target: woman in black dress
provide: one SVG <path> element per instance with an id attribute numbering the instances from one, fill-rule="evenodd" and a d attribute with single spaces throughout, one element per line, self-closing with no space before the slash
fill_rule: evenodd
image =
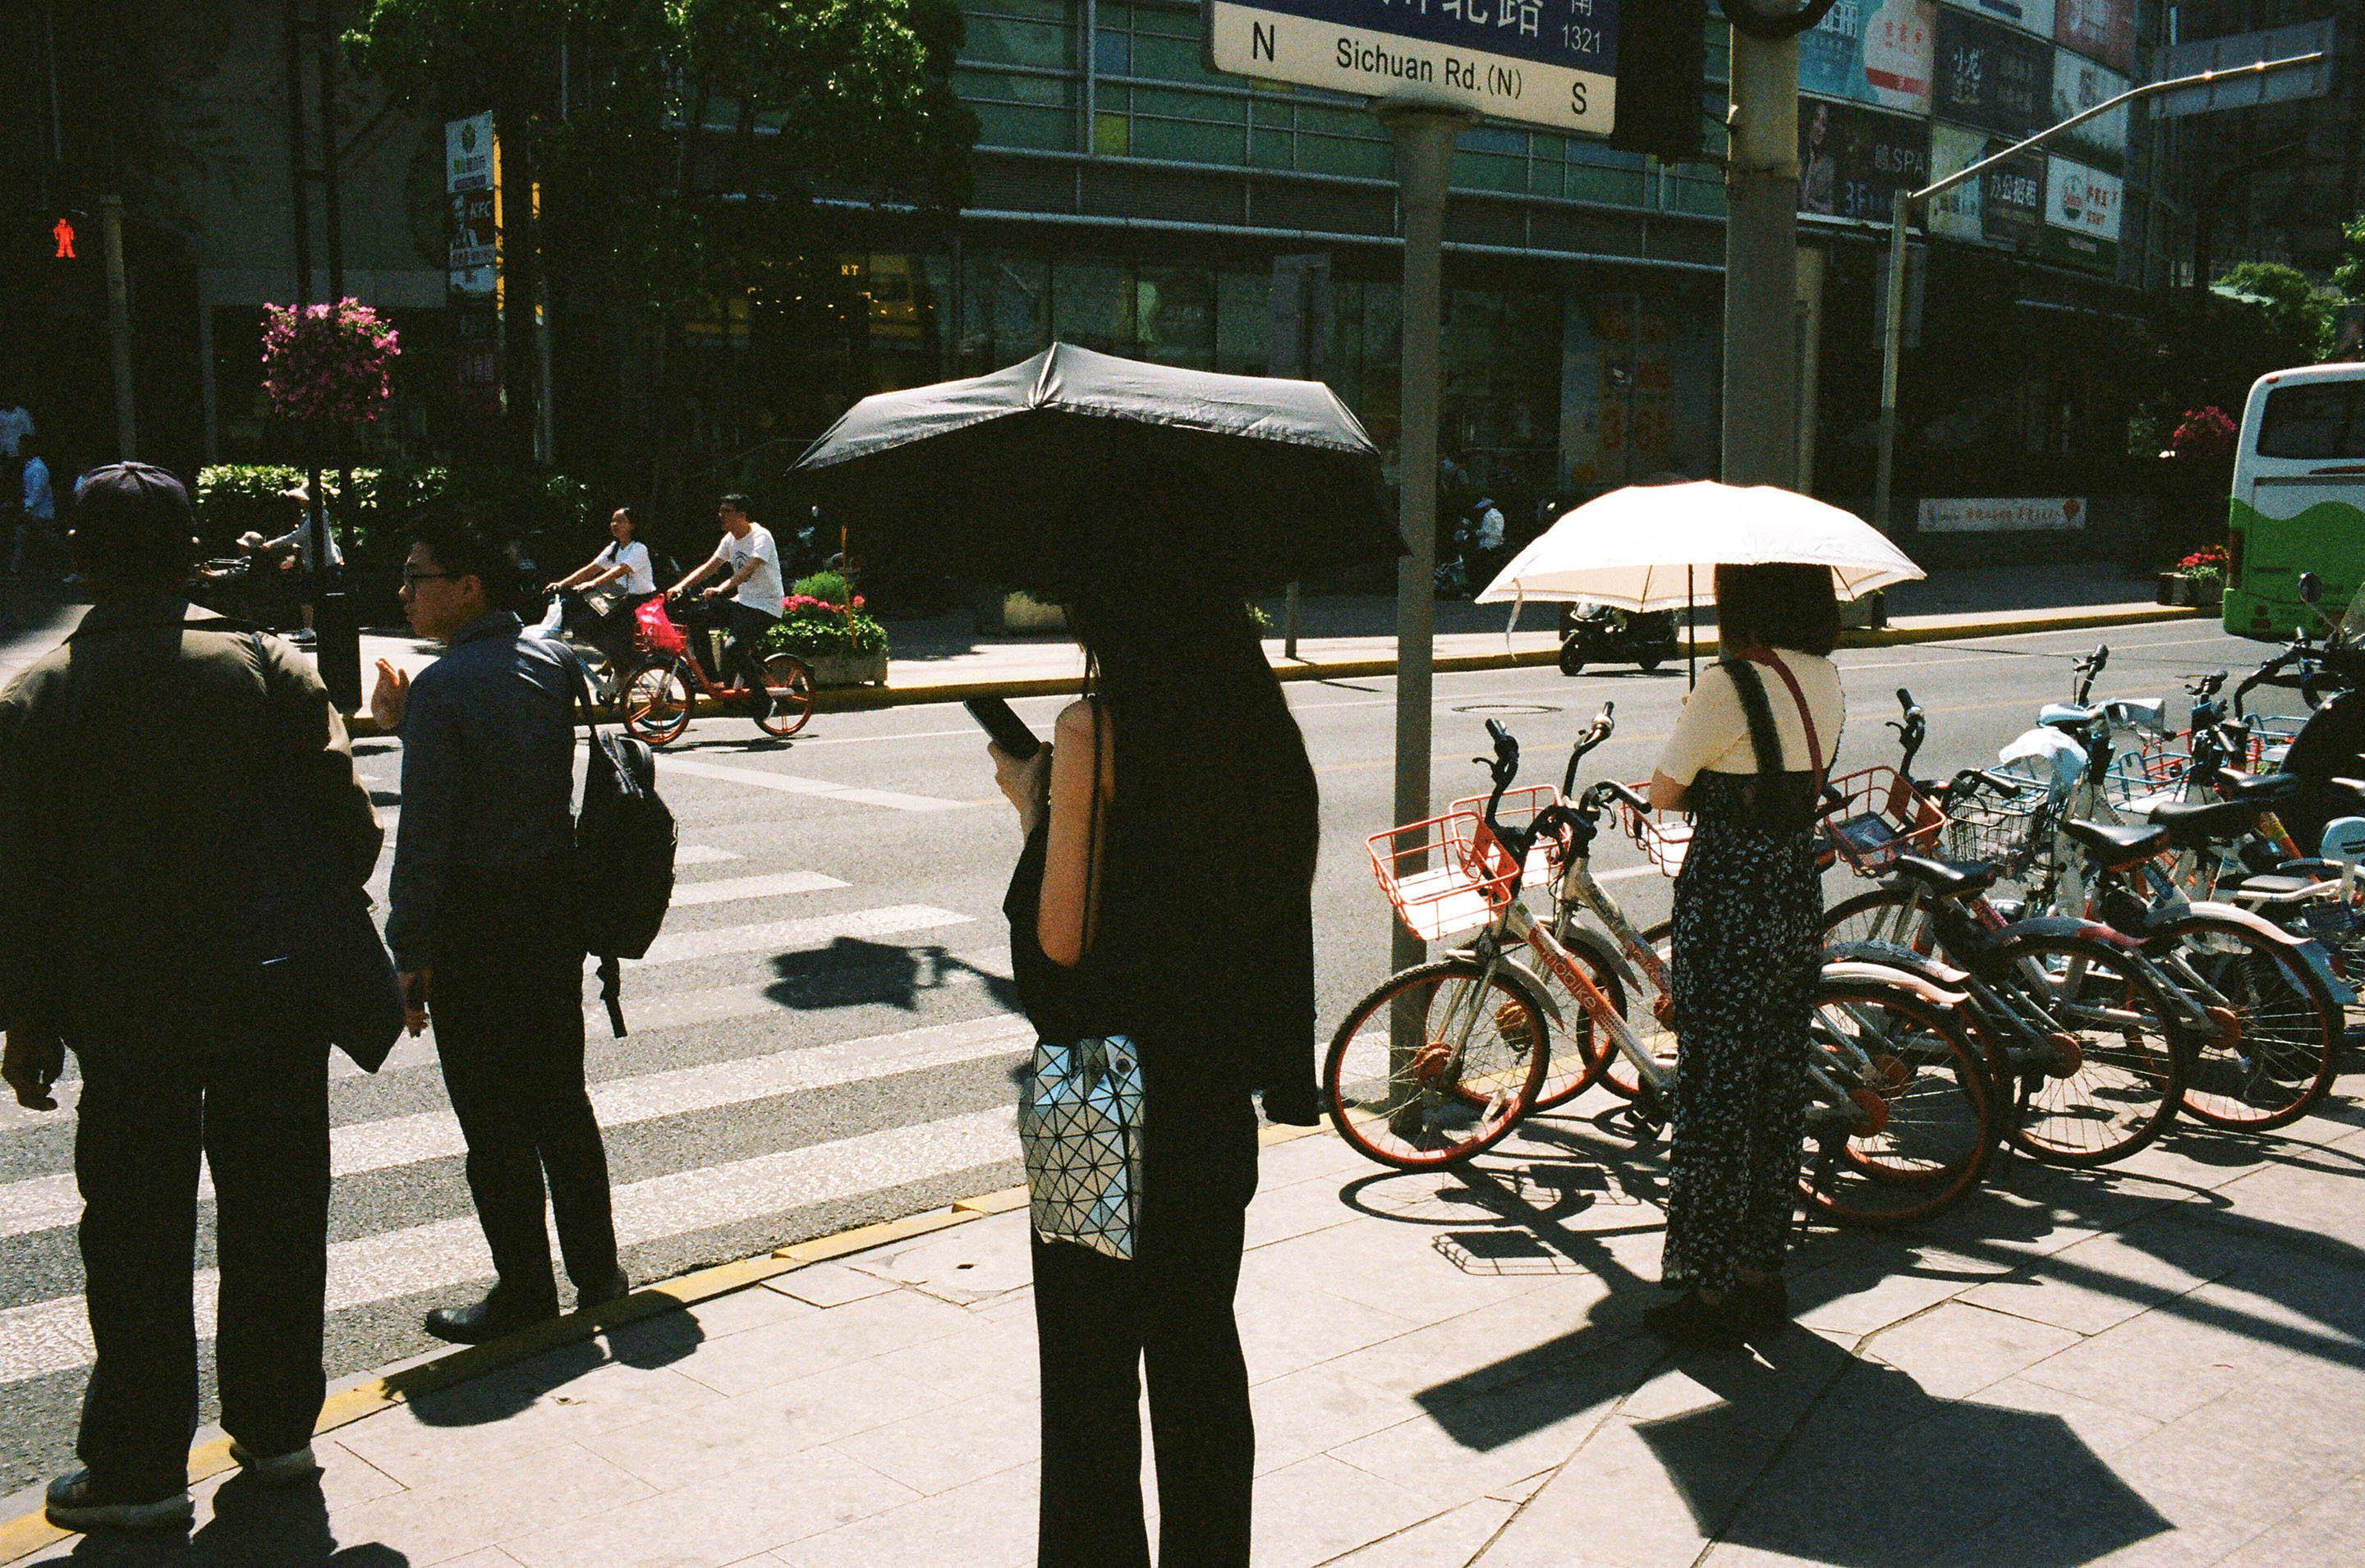
<path id="1" fill-rule="evenodd" d="M 1248 1562 L 1254 1439 L 1245 1366 L 1233 1312 L 1257 1151 L 1255 1093 L 1268 1120 L 1308 1126 L 1317 1121 L 1310 896 L 1318 831 L 1316 787 L 1302 739 L 1240 599 L 1162 583 L 1070 597 L 1067 612 L 1088 657 L 1087 695 L 1059 714 L 1048 751 L 1025 766 L 992 749 L 998 781 L 1017 809 L 1027 844 L 1006 900 L 1021 1004 L 1047 1041 L 1123 1034 L 1134 1041 L 1144 1071 L 1141 1193 L 1132 1260 L 1037 1238 L 1033 1249 L 1043 1403 L 1039 1562 L 1047 1568 L 1146 1568 L 1150 1560 L 1139 1487 L 1141 1369 L 1146 1368 L 1159 1484 L 1160 1562 L 1212 1568 Z"/>
<path id="2" fill-rule="evenodd" d="M 1644 1314 L 1651 1331 L 1675 1340 L 1729 1342 L 1787 1321 L 1789 1305 L 1780 1271 L 1795 1197 L 1804 1126 L 1806 1046 L 1821 954 L 1821 891 L 1811 830 L 1822 776 L 1835 755 L 1845 711 L 1839 674 L 1829 659 L 1840 628 L 1830 570 L 1820 566 L 1720 566 L 1715 583 L 1721 661 L 1701 676 L 1651 781 L 1652 804 L 1690 812 L 1695 827 L 1675 890 L 1672 1022 L 1678 1044 L 1662 1283 L 1684 1294 Z"/>

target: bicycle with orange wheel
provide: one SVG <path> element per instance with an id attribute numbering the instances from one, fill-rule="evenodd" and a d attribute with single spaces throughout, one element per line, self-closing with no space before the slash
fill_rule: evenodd
<path id="1" fill-rule="evenodd" d="M 1503 817 L 1504 798 L 1519 769 L 1518 742 L 1493 721 L 1492 790 L 1480 812 L 1458 811 L 1371 836 L 1368 844 L 1377 881 L 1408 928 L 1426 939 L 1474 934 L 1447 957 L 1395 973 L 1349 1011 L 1326 1056 L 1323 1092 L 1339 1135 L 1371 1159 L 1403 1170 L 1438 1169 L 1462 1163 L 1502 1141 L 1532 1109 L 1550 1074 L 1554 1034 L 1571 1035 L 1569 1018 L 1526 960 L 1552 974 L 1584 1020 L 1630 1067 L 1638 1089 L 1620 1114 L 1631 1135 L 1648 1142 L 1667 1126 L 1680 1061 L 1665 1059 L 1628 1023 L 1624 1008 L 1550 924 L 1538 923 L 1517 896 L 1538 849 L 1569 889 L 1593 888 L 1588 852 L 1603 810 L 1632 793 L 1620 784 L 1596 784 L 1572 805 L 1552 794 L 1519 826 Z M 1808 1136 L 1816 1154 L 1800 1177 L 1808 1207 L 1843 1224 L 1885 1226 L 1920 1218 L 1953 1204 L 1976 1184 L 1992 1141 L 1993 1086 L 1953 1015 L 1956 994 L 1874 963 L 1831 963 L 1821 971 L 1811 1016 L 1805 1082 Z M 1569 770 L 1613 729 L 1608 708 L 1573 749 Z"/>
<path id="2" fill-rule="evenodd" d="M 698 638 L 688 636 L 667 613 L 661 597 L 642 604 L 635 612 L 637 658 L 625 672 L 617 688 L 622 720 L 629 734 L 654 746 L 664 746 L 685 734 L 694 714 L 695 694 L 726 704 L 750 701 L 753 693 L 735 672 L 724 683 L 714 680 L 694 644 L 701 639 L 711 644 L 717 633 L 697 626 Z M 793 655 L 774 652 L 762 659 L 768 704 L 753 720 L 766 733 L 783 739 L 801 731 L 814 710 L 814 688 L 812 668 Z"/>

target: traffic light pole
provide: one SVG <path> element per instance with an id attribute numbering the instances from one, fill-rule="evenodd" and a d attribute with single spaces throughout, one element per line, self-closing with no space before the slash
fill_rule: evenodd
<path id="1" fill-rule="evenodd" d="M 2116 95 L 1917 191 L 1898 191 L 1893 196 L 1883 319 L 1883 353 L 1875 488 L 1871 522 L 1884 532 L 1890 532 L 1895 439 L 1897 429 L 1910 218 L 1913 208 L 2012 160 L 2045 145 L 2076 127 L 2135 101 L 2180 89 L 2201 87 L 2322 62 L 2326 53 L 2316 52 L 2206 72 L 2140 85 Z"/>
<path id="2" fill-rule="evenodd" d="M 1795 37 L 1777 40 L 1756 38 L 1736 28 L 1732 31 L 1730 149 L 1727 196 L 1722 423 L 1722 480 L 1731 485 L 1767 484 L 1795 488 L 1799 456 L 1799 358 L 1797 340 L 1798 44 Z"/>
<path id="3" fill-rule="evenodd" d="M 108 193 L 101 197 L 118 461 L 129 462 L 136 460 L 137 447 L 127 279 L 123 239 L 121 196 Z"/>
<path id="4" fill-rule="evenodd" d="M 1456 136 L 1475 119 L 1466 111 L 1427 105 L 1382 103 L 1374 110 L 1393 136 L 1405 235 L 1401 311 L 1402 375 L 1399 452 L 1400 527 L 1407 553 L 1399 562 L 1394 822 L 1402 825 L 1430 815 L 1435 550 L 1440 410 L 1442 229 L 1448 183 Z M 1426 1019 L 1417 1002 L 1400 997 L 1390 1022 L 1390 1082 L 1406 1082 L 1413 1055 L 1423 1042 Z M 1428 945 L 1398 921 L 1392 925 L 1392 969 L 1400 969 L 1425 962 Z"/>

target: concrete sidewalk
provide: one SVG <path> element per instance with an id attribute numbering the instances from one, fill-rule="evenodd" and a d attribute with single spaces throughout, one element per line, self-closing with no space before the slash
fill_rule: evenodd
<path id="1" fill-rule="evenodd" d="M 1664 1146 L 1635 1151 L 1581 1115 L 1542 1117 L 1466 1173 L 1404 1176 L 1370 1166 L 1327 1132 L 1267 1148 L 1239 1297 L 1258 1418 L 1257 1562 L 1648 1568 L 1690 1564 L 2350 1564 L 2365 1550 L 2365 1118 L 2342 1096 L 2284 1137 L 2233 1137 L 2184 1126 L 2124 1165 L 2079 1173 L 2004 1158 L 1986 1190 L 1922 1234 L 1813 1234 L 1793 1259 L 1799 1324 L 1756 1353 L 1670 1355 L 1636 1330 L 1657 1270 Z M 274 1495 L 223 1478 L 220 1445 L 201 1451 L 200 1527 L 193 1541 L 64 1541 L 29 1518 L 0 1529 L 0 1560 L 539 1568 L 984 1567 L 1031 1562 L 1037 1492 L 1036 1343 L 1023 1215 L 1003 1198 L 880 1227 L 884 1244 L 836 1256 L 826 1242 L 715 1272 L 717 1294 L 456 1383 L 432 1363 L 333 1399 L 322 1485 Z M 483 1349 L 445 1358 L 445 1370 L 499 1359 Z"/>

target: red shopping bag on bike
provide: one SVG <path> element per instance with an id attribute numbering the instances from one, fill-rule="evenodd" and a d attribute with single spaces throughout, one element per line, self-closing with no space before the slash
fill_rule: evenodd
<path id="1" fill-rule="evenodd" d="M 634 611 L 639 639 L 648 651 L 679 656 L 687 655 L 687 644 L 682 633 L 667 613 L 665 599 L 660 596 L 643 604 Z"/>

